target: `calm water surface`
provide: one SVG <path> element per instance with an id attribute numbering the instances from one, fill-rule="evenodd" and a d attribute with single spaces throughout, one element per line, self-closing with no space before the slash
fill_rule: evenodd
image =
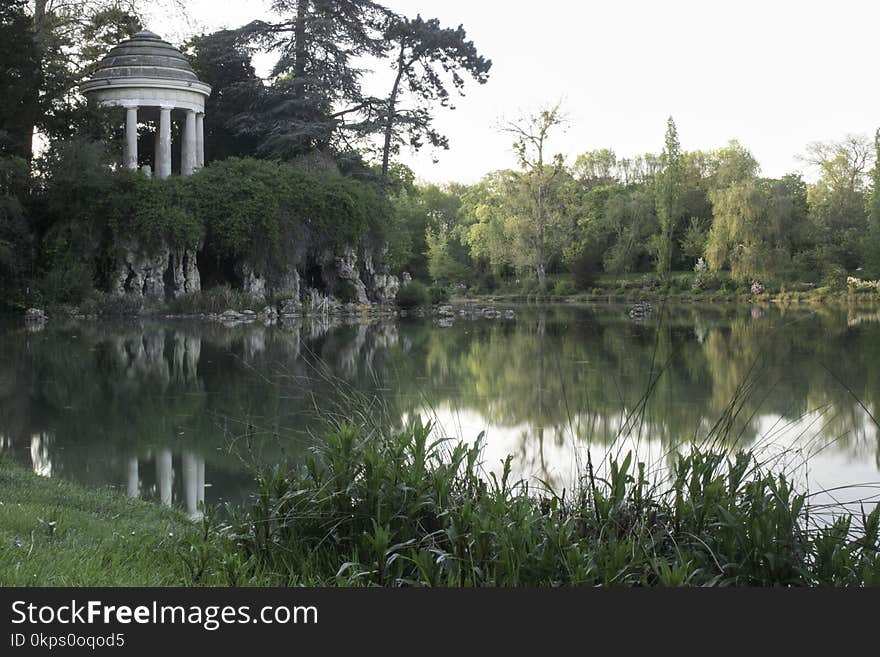
<path id="1" fill-rule="evenodd" d="M 588 449 L 593 462 L 635 448 L 640 459 L 661 467 L 688 442 L 711 440 L 730 449 L 752 447 L 779 457 L 812 490 L 880 481 L 880 445 L 875 418 L 880 418 L 880 314 L 874 309 L 825 309 L 782 312 L 768 308 L 672 307 L 641 321 L 630 320 L 624 307 L 553 307 L 517 309 L 517 318 L 389 321 L 307 320 L 288 325 L 222 325 L 180 321 L 50 323 L 39 331 L 11 321 L 0 325 L 0 448 L 42 476 L 67 478 L 92 486 L 113 486 L 129 495 L 180 506 L 197 517 L 199 503 L 242 502 L 252 489 L 252 467 L 299 460 L 328 416 L 348 414 L 352 399 L 400 425 L 418 413 L 435 420 L 437 432 L 471 441 L 485 430 L 485 460 L 489 469 L 513 453 L 515 474 L 562 488 L 572 486 Z M 867 486 L 823 496 L 842 503 L 877 493 Z"/>

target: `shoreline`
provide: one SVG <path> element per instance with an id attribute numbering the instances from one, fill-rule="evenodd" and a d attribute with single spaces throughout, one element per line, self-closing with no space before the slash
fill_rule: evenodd
<path id="1" fill-rule="evenodd" d="M 135 311 L 130 308 L 120 312 L 113 302 L 115 298 L 109 297 L 108 307 L 94 309 L 90 312 L 81 312 L 80 308 L 67 306 L 28 309 L 23 315 L 27 321 L 37 323 L 60 318 L 84 321 L 91 321 L 110 318 L 117 319 L 191 320 L 227 323 L 294 321 L 323 318 L 354 318 L 397 319 L 415 316 L 444 315 L 444 308 L 453 307 L 456 311 L 482 305 L 478 312 L 499 304 L 539 306 L 544 305 L 616 305 L 645 303 L 680 305 L 709 304 L 724 306 L 738 305 L 743 306 L 767 305 L 786 306 L 880 306 L 880 295 L 873 293 L 819 289 L 810 291 L 751 294 L 739 294 L 719 291 L 693 292 L 644 289 L 619 291 L 594 288 L 594 291 L 561 295 L 506 292 L 452 296 L 444 302 L 410 308 L 387 304 L 339 304 L 326 310 L 302 308 L 294 312 L 284 312 L 275 304 L 255 299 L 220 311 L 202 312 L 172 312 L 170 308 L 162 306 L 144 307 Z M 23 316 L 20 312 L 6 312 L 7 317 Z"/>

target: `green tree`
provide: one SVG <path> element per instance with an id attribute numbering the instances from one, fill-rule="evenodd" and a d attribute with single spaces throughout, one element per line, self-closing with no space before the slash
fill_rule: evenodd
<path id="1" fill-rule="evenodd" d="M 761 224 L 765 216 L 767 200 L 765 192 L 756 179 L 752 179 L 734 183 L 726 187 L 711 192 L 714 219 L 706 248 L 707 264 L 711 270 L 716 271 L 729 266 L 736 277 L 742 279 L 767 273 L 766 244 L 760 229 Z"/>
<path id="2" fill-rule="evenodd" d="M 360 58 L 383 56 L 386 45 L 381 36 L 391 16 L 387 9 L 370 0 L 274 0 L 271 7 L 280 19 L 273 22 L 257 20 L 237 29 L 237 38 L 281 54 L 272 70 L 270 88 L 251 111 L 237 123 L 239 131 L 260 136 L 258 151 L 260 156 L 292 159 L 315 150 L 329 153 L 349 149 L 348 138 L 361 134 L 364 128 L 358 116 L 377 101 L 363 94 L 361 84 L 362 70 L 355 65 Z"/>
<path id="3" fill-rule="evenodd" d="M 420 15 L 413 19 L 394 15 L 385 33 L 390 50 L 397 53 L 393 65 L 396 71 L 391 90 L 380 112 L 383 135 L 382 160 L 382 175 L 387 176 L 390 156 L 404 143 L 417 150 L 427 141 L 433 147 L 448 148 L 448 139 L 434 128 L 430 105 L 438 101 L 442 106 L 453 108 L 446 78 L 450 79 L 453 88 L 463 95 L 464 73 L 482 84 L 487 81 L 492 62 L 479 54 L 472 41 L 467 41 L 465 29 L 460 25 L 454 29 L 441 27 L 439 19 L 423 19 Z M 413 106 L 403 108 L 401 101 L 406 90 Z"/>
<path id="4" fill-rule="evenodd" d="M 560 221 L 559 207 L 550 196 L 564 168 L 561 154 L 549 159 L 545 151 L 550 131 L 564 123 L 559 103 L 515 121 L 507 122 L 503 129 L 515 137 L 514 148 L 522 171 L 516 178 L 518 197 L 527 215 L 525 224 L 520 221 L 520 233 L 526 238 L 521 245 L 526 248 L 526 256 L 531 260 L 537 276 L 539 288 L 542 293 L 546 291 L 546 275 L 548 262 L 554 250 L 562 248 L 564 221 Z"/>
<path id="5" fill-rule="evenodd" d="M 875 163 L 871 173 L 871 188 L 867 211 L 868 231 L 864 246 L 863 257 L 864 264 L 870 275 L 875 277 L 880 276 L 880 130 L 876 130 L 874 142 L 875 154 Z"/>
<path id="6" fill-rule="evenodd" d="M 813 143 L 808 148 L 807 161 L 818 169 L 820 176 L 817 182 L 808 188 L 809 216 L 816 251 L 815 259 L 824 266 L 834 265 L 848 269 L 858 268 L 863 249 L 862 245 L 867 231 L 866 201 L 868 193 L 867 175 L 874 155 L 874 144 L 865 136 L 851 135 L 839 142 Z"/>
<path id="7" fill-rule="evenodd" d="M 36 129 L 50 139 L 65 139 L 71 137 L 81 125 L 91 120 L 91 111 L 82 95 L 77 92 L 78 87 L 91 73 L 98 62 L 109 49 L 141 28 L 140 10 L 144 3 L 134 0 L 34 0 L 30 7 L 37 58 L 40 64 L 39 104 L 35 113 L 28 117 L 31 133 Z"/>
<path id="8" fill-rule="evenodd" d="M 199 78 L 212 87 L 212 92 L 206 103 L 206 110 L 204 122 L 205 156 L 207 161 L 246 156 L 255 154 L 261 135 L 242 130 L 239 126 L 240 122 L 247 125 L 249 112 L 260 104 L 266 92 L 252 64 L 252 50 L 234 31 L 222 30 L 211 34 L 194 37 L 188 45 L 190 61 Z"/>
<path id="9" fill-rule="evenodd" d="M 605 148 L 584 153 L 577 157 L 572 169 L 572 176 L 586 187 L 590 188 L 601 185 L 609 185 L 619 181 L 617 158 L 613 150 Z"/>
<path id="10" fill-rule="evenodd" d="M 31 145 L 33 129 L 39 105 L 40 67 L 32 21 L 25 12 L 26 0 L 11 0 L 0 5 L 0 77 L 3 81 L 3 93 L 0 97 L 0 156 L 10 155 L 29 161 L 31 157 Z"/>
<path id="11" fill-rule="evenodd" d="M 660 227 L 660 233 L 653 242 L 653 251 L 655 255 L 657 272 L 664 277 L 669 275 L 675 250 L 674 234 L 683 217 L 684 210 L 682 188 L 682 159 L 677 131 L 674 121 L 671 116 L 667 122 L 664 150 L 661 155 L 661 170 L 656 180 L 656 197 L 657 215 Z"/>

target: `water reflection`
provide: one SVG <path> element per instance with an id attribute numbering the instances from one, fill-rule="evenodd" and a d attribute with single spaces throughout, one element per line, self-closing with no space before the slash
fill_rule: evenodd
<path id="1" fill-rule="evenodd" d="M 129 495 L 181 507 L 196 518 L 202 503 L 240 502 L 251 491 L 253 467 L 298 461 L 327 415 L 346 415 L 353 402 L 398 424 L 418 413 L 436 418 L 439 432 L 469 439 L 487 429 L 486 460 L 491 466 L 512 452 L 516 475 L 538 478 L 555 487 L 572 487 L 587 455 L 598 462 L 608 454 L 636 447 L 642 460 L 664 463 L 677 446 L 710 435 L 725 445 L 789 451 L 794 461 L 812 453 L 810 483 L 829 486 L 880 479 L 880 441 L 875 420 L 880 409 L 880 314 L 873 308 L 787 312 L 772 308 L 668 308 L 639 323 L 629 320 L 625 307 L 519 309 L 515 319 L 465 316 L 395 322 L 322 317 L 273 326 L 157 322 L 49 324 L 37 334 L 13 323 L 0 327 L 0 447 L 41 475 L 71 478 L 93 486 L 114 486 Z"/>
<path id="2" fill-rule="evenodd" d="M 127 477 L 126 488 L 128 496 L 135 498 L 143 497 L 156 499 L 165 507 L 174 504 L 173 486 L 175 479 L 174 460 L 170 449 L 159 449 L 155 455 L 149 454 L 143 461 L 147 464 L 153 459 L 155 467 L 155 481 L 144 484 L 141 480 L 141 459 L 132 456 L 127 459 Z M 202 519 L 205 500 L 205 459 L 189 451 L 185 451 L 180 456 L 178 471 L 182 476 L 182 490 L 179 496 L 182 500 L 183 506 L 192 520 Z"/>

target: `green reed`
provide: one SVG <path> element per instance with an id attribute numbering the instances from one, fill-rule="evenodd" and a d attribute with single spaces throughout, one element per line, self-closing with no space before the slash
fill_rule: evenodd
<path id="1" fill-rule="evenodd" d="M 842 510 L 831 524 L 816 526 L 809 520 L 807 497 L 749 452 L 727 455 L 696 446 L 674 457 L 674 464 L 649 486 L 644 466 L 630 453 L 611 462 L 605 478 L 584 476 L 575 491 L 559 494 L 511 478 L 511 459 L 507 458 L 498 474 L 482 470 L 480 445 L 433 438 L 431 425 L 418 420 L 397 433 L 343 423 L 328 432 L 302 465 L 291 470 L 275 469 L 260 475 L 254 503 L 208 539 L 215 542 L 216 558 L 204 568 L 203 582 L 361 586 L 849 586 L 880 585 L 880 506 L 856 516 Z"/>

